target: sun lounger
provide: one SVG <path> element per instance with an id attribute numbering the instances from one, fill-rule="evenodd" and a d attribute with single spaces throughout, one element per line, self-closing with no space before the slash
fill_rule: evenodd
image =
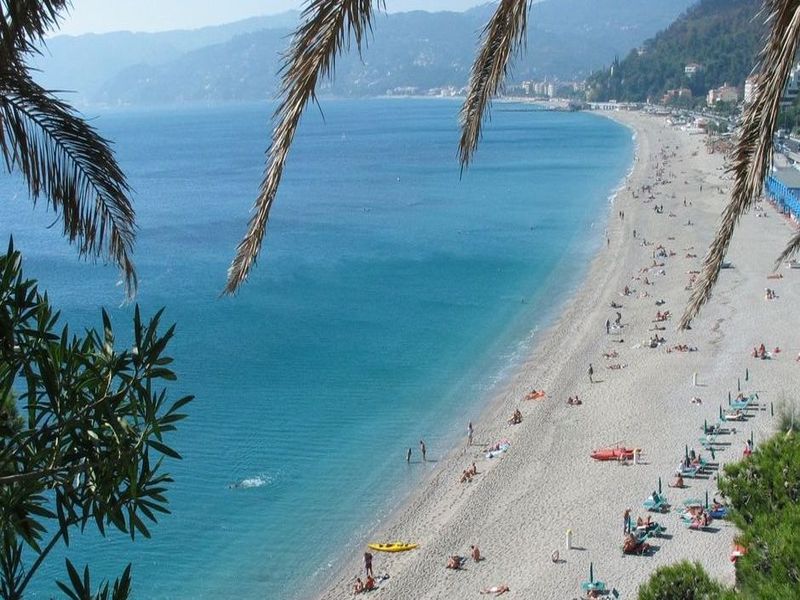
<path id="1" fill-rule="evenodd" d="M 742 400 L 733 400 L 730 404 L 730 408 L 734 410 L 747 410 L 758 398 L 758 394 L 752 394 L 746 398 Z"/>
<path id="2" fill-rule="evenodd" d="M 643 507 L 647 510 L 653 512 L 666 512 L 669 508 L 669 503 L 666 497 L 660 494 L 654 500 L 652 496 L 643 502 Z"/>
<path id="3" fill-rule="evenodd" d="M 718 434 L 715 433 L 711 434 L 707 434 L 699 438 L 699 442 L 704 449 L 709 450 L 716 444 Z"/>
<path id="4" fill-rule="evenodd" d="M 587 582 L 589 581 L 581 583 L 581 589 L 586 592 L 595 591 L 604 594 L 608 592 L 605 582 L 599 581 Z"/>

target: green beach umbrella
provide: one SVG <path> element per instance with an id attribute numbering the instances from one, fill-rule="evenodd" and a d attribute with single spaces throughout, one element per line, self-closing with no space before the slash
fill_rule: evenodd
<path id="1" fill-rule="evenodd" d="M 751 431 L 750 438 L 750 443 L 751 447 L 754 446 L 754 436 L 753 431 Z"/>
<path id="2" fill-rule="evenodd" d="M 593 564 L 593 562 L 590 562 L 589 579 L 590 583 L 594 583 Z"/>
<path id="3" fill-rule="evenodd" d="M 705 508 L 707 509 L 709 505 L 708 496 L 708 492 L 706 489 L 705 496 Z"/>
<path id="4" fill-rule="evenodd" d="M 704 422 L 704 433 L 707 433 L 708 431 L 707 419 L 705 419 Z"/>
<path id="5" fill-rule="evenodd" d="M 660 476 L 658 479 L 658 493 L 661 494 L 662 492 L 662 480 Z"/>
<path id="6" fill-rule="evenodd" d="M 730 406 L 731 403 L 731 393 L 729 390 L 728 395 L 728 402 Z"/>
<path id="7" fill-rule="evenodd" d="M 745 379 L 747 382 L 749 379 L 749 369 L 746 368 Z"/>
<path id="8" fill-rule="evenodd" d="M 722 420 L 723 418 L 723 411 L 721 405 L 719 408 L 719 419 Z"/>
<path id="9" fill-rule="evenodd" d="M 688 458 L 689 454 L 688 445 L 686 445 L 685 448 L 685 458 L 689 459 Z"/>

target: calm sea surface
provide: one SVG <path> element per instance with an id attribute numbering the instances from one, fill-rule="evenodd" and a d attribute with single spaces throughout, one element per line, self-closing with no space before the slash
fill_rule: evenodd
<path id="1" fill-rule="evenodd" d="M 79 566 L 90 560 L 96 577 L 117 575 L 128 561 L 134 562 L 134 596 L 144 599 L 237 598 L 246 599 L 303 596 L 330 573 L 330 563 L 364 543 L 368 533 L 436 463 L 421 464 L 416 453 L 419 438 L 426 439 L 430 459 L 444 454 L 478 415 L 492 389 L 509 372 L 580 279 L 588 259 L 601 246 L 609 196 L 630 166 L 633 146 L 628 129 L 587 114 L 550 113 L 513 105 L 497 105 L 473 167 L 460 179 L 456 158 L 458 103 L 446 101 L 324 101 L 324 119 L 313 108 L 301 126 L 273 213 L 263 254 L 250 281 L 236 298 L 219 298 L 228 264 L 245 224 L 262 172 L 270 106 L 102 113 L 93 123 L 115 142 L 119 158 L 134 187 L 139 229 L 136 257 L 140 275 L 139 302 L 147 315 L 166 305 L 166 322 L 177 322 L 177 336 L 171 347 L 179 380 L 173 393 L 198 396 L 172 442 L 185 458 L 168 466 L 176 481 L 169 493 L 173 513 L 151 528 L 154 538 L 133 543 L 121 533 L 103 539 L 93 534 L 75 538 L 67 554 Z M 12 233 L 24 255 L 26 275 L 37 278 L 72 326 L 100 325 L 99 307 L 109 307 L 119 340 L 128 340 L 132 308 L 124 305 L 115 268 L 79 262 L 42 204 L 34 210 L 17 179 L 0 178 L 0 244 Z M 53 579 L 66 579 L 62 552 L 49 557 L 31 597 L 58 595 Z M 406 448 L 414 447 L 413 464 L 405 465 Z"/>

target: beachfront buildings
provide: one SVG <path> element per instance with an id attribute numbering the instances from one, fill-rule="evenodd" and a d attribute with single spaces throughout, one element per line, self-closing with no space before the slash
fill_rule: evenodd
<path id="1" fill-rule="evenodd" d="M 754 76 L 750 76 L 745 80 L 744 89 L 744 104 L 750 104 L 753 100 L 755 96 L 755 85 L 756 79 Z"/>
<path id="2" fill-rule="evenodd" d="M 725 103 L 734 102 L 732 103 L 738 102 L 739 96 L 739 91 L 737 87 L 728 85 L 726 82 L 723 86 L 709 90 L 707 97 L 707 103 L 709 107 L 713 107 L 718 103 L 724 102 Z"/>
<path id="3" fill-rule="evenodd" d="M 792 105 L 800 94 L 800 62 L 793 67 L 791 71 L 785 87 L 783 96 L 781 100 L 781 107 L 787 107 Z"/>

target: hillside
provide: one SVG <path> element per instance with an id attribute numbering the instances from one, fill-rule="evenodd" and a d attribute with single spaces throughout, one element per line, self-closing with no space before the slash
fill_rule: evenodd
<path id="1" fill-rule="evenodd" d="M 658 99 L 669 89 L 684 87 L 691 89 L 694 96 L 704 96 L 708 88 L 720 86 L 727 82 L 740 87 L 753 68 L 757 54 L 762 44 L 764 29 L 763 21 L 755 18 L 761 7 L 760 0 L 701 0 L 664 31 L 645 43 L 640 51 L 634 50 L 623 60 L 591 77 L 589 81 L 590 99 L 597 100 L 645 101 L 649 98 Z M 687 77 L 683 68 L 690 63 L 697 63 L 703 66 L 698 73 Z"/>
<path id="2" fill-rule="evenodd" d="M 281 52 L 287 47 L 290 19 L 284 18 L 265 27 L 256 20 L 193 31 L 152 34 L 113 33 L 102 36 L 56 37 L 48 43 L 51 53 L 36 65 L 42 70 L 45 86 L 78 91 L 71 99 L 81 104 L 159 104 L 261 100 L 275 96 Z M 490 3 L 462 13 L 450 12 L 415 12 L 384 14 L 377 17 L 371 42 L 361 58 L 352 53 L 337 61 L 336 81 L 324 84 L 323 93 L 350 96 L 380 95 L 394 88 L 411 87 L 422 89 L 466 84 L 479 33 L 494 8 Z M 514 80 L 549 77 L 582 78 L 607 64 L 614 56 L 626 53 L 667 25 L 695 0 L 547 0 L 533 5 L 526 52 L 516 61 L 513 71 Z"/>

